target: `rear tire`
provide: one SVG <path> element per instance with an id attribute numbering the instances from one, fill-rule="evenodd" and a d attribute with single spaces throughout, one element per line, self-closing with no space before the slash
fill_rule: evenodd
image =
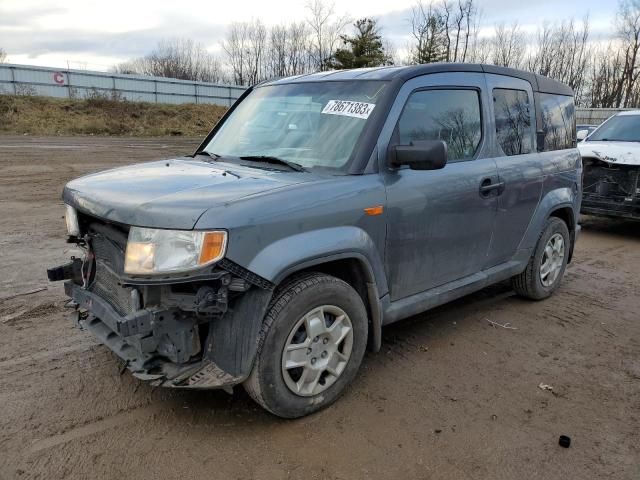
<path id="1" fill-rule="evenodd" d="M 525 270 L 512 278 L 512 286 L 518 295 L 534 300 L 541 300 L 547 298 L 555 292 L 560 284 L 567 264 L 571 242 L 569 231 L 564 221 L 556 217 L 550 217 L 547 221 L 533 253 Z"/>
<path id="2" fill-rule="evenodd" d="M 295 277 L 280 288 L 274 297 L 264 321 L 259 340 L 259 345 L 255 363 L 250 375 L 243 385 L 248 394 L 265 409 L 278 416 L 286 418 L 295 418 L 310 414 L 328 406 L 335 401 L 354 378 L 362 361 L 367 346 L 368 323 L 366 309 L 361 298 L 353 288 L 340 279 L 320 273 L 311 273 Z"/>

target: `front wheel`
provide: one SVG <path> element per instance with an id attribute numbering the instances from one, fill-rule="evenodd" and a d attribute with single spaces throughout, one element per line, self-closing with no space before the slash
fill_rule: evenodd
<path id="1" fill-rule="evenodd" d="M 536 300 L 540 300 L 549 297 L 559 286 L 567 264 L 571 239 L 566 223 L 557 217 L 550 217 L 547 221 L 529 262 L 524 272 L 512 278 L 512 285 L 516 293 L 524 297 Z"/>
<path id="2" fill-rule="evenodd" d="M 256 361 L 249 377 L 244 384 L 245 389 L 254 400 L 273 414 L 287 418 L 294 418 L 306 415 L 326 407 L 335 401 L 354 378 L 361 363 L 366 349 L 368 328 L 366 309 L 358 293 L 344 281 L 325 274 L 313 273 L 294 278 L 277 292 L 264 321 Z"/>

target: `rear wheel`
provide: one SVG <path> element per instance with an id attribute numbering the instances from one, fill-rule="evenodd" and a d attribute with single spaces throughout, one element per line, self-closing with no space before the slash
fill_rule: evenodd
<path id="1" fill-rule="evenodd" d="M 314 273 L 295 278 L 280 289 L 271 305 L 264 322 L 256 361 L 252 371 L 244 386 L 251 397 L 264 408 L 278 416 L 292 418 L 303 416 L 328 406 L 338 398 L 345 388 L 354 378 L 363 358 L 367 342 L 367 318 L 365 306 L 356 291 L 345 282 L 329 275 Z"/>
<path id="2" fill-rule="evenodd" d="M 570 235 L 566 223 L 557 217 L 550 217 L 547 221 L 525 271 L 512 278 L 513 289 L 521 296 L 535 300 L 539 300 L 549 297 L 560 285 L 567 264 L 570 245 Z"/>

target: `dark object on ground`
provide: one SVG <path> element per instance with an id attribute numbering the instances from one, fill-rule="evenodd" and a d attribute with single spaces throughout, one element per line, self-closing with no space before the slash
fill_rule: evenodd
<path id="1" fill-rule="evenodd" d="M 559 445 L 565 448 L 569 448 L 569 447 L 571 443 L 571 438 L 567 436 L 563 435 L 562 434 L 559 438 Z"/>

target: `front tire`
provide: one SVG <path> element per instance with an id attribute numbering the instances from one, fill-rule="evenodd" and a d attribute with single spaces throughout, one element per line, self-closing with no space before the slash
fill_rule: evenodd
<path id="1" fill-rule="evenodd" d="M 368 329 L 366 308 L 357 292 L 343 280 L 324 274 L 312 273 L 296 277 L 287 283 L 277 292 L 265 318 L 260 336 L 258 352 L 252 372 L 244 384 L 244 388 L 257 403 L 275 415 L 286 418 L 297 418 L 314 412 L 326 407 L 335 401 L 354 378 L 361 363 L 366 349 Z"/>
<path id="2" fill-rule="evenodd" d="M 566 223 L 558 217 L 550 217 L 547 221 L 529 262 L 524 272 L 512 278 L 512 285 L 517 294 L 523 297 L 535 300 L 541 300 L 547 298 L 555 292 L 560 284 L 567 264 L 571 243 L 571 238 Z"/>

